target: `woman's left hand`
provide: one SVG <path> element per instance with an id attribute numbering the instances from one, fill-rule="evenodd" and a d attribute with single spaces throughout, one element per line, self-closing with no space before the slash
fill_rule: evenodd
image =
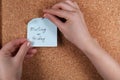
<path id="1" fill-rule="evenodd" d="M 18 40 L 14 40 L 8 43 L 4 46 L 2 47 L 4 48 L 0 49 L 0 80 L 20 80 L 22 72 L 22 67 L 23 61 L 25 56 L 31 57 L 32 56 L 36 53 L 37 50 L 32 48 L 31 49 L 30 42 L 25 39 L 16 39 Z"/>

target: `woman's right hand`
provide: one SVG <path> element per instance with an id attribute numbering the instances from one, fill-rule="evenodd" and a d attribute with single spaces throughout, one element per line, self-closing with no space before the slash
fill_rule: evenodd
<path id="1" fill-rule="evenodd" d="M 90 60 L 96 68 L 97 70 L 104 79 L 105 80 L 120 80 L 120 65 L 112 58 L 111 57 L 105 50 L 100 47 L 101 46 L 97 44 L 91 36 L 87 28 L 83 15 L 78 6 L 76 2 L 72 2 L 71 0 L 66 0 L 66 1 L 59 3 L 55 5 L 50 9 L 44 10 L 45 14 L 44 17 L 48 18 L 49 19 L 54 23 L 56 24 L 59 29 L 64 35 L 67 39 L 73 43 L 82 50 L 85 54 Z M 61 17 L 67 19 L 67 21 L 65 23 L 61 21 L 57 18 L 55 16 Z"/>
<path id="2" fill-rule="evenodd" d="M 66 1 L 55 4 L 51 9 L 48 9 L 44 10 L 44 17 L 50 19 L 55 25 L 56 23 L 56 25 L 66 38 L 78 47 L 83 50 L 85 50 L 85 49 L 88 45 L 88 44 L 92 42 L 93 40 L 87 28 L 82 12 L 81 12 L 79 7 L 77 3 L 75 2 L 69 1 L 71 0 L 66 0 Z M 54 16 L 62 17 L 60 18 L 64 18 L 68 21 L 64 22 L 60 21 L 57 17 Z"/>

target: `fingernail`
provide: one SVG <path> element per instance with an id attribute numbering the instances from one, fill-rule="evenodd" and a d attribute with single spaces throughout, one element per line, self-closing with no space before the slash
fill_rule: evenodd
<path id="1" fill-rule="evenodd" d="M 44 17 L 46 18 L 50 15 L 48 14 L 44 14 L 43 18 Z"/>
<path id="2" fill-rule="evenodd" d="M 29 47 L 31 47 L 31 42 L 28 42 L 27 45 Z"/>
<path id="3" fill-rule="evenodd" d="M 46 14 L 44 14 L 43 17 L 46 17 Z"/>

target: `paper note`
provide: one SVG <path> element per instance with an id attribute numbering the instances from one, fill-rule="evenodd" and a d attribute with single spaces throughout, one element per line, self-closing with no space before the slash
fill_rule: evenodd
<path id="1" fill-rule="evenodd" d="M 33 19 L 28 23 L 27 28 L 27 38 L 30 42 L 31 41 L 33 47 L 57 47 L 57 29 L 56 25 L 52 23 L 49 19 L 45 18 L 35 18 Z"/>

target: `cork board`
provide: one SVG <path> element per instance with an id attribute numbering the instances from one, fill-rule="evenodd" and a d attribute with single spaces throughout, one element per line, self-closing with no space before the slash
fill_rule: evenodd
<path id="1" fill-rule="evenodd" d="M 87 57 L 78 49 L 72 44 L 64 38 L 62 34 L 58 31 L 59 36 L 58 43 L 58 47 L 56 48 L 38 48 L 38 53 L 31 59 L 26 59 L 24 63 L 23 71 L 23 75 L 22 79 L 25 80 L 103 80 L 97 72 L 96 70 Z M 88 26 L 88 28 L 92 36 L 97 39 L 100 44 L 105 50 L 109 52 L 109 53 L 116 61 L 120 63 L 120 4 L 119 6 L 120 2 L 119 0 L 76 0 L 78 3 L 81 9 L 84 14 L 86 22 Z M 54 4 L 62 0 L 1 0 L 0 3 L 1 8 L 0 11 L 1 12 L 0 17 L 0 24 L 1 22 L 0 29 L 0 42 L 3 45 L 9 41 L 17 38 L 26 37 L 26 28 L 27 22 L 33 18 L 37 17 L 41 17 L 43 14 L 42 10 L 46 8 L 49 8 Z"/>

